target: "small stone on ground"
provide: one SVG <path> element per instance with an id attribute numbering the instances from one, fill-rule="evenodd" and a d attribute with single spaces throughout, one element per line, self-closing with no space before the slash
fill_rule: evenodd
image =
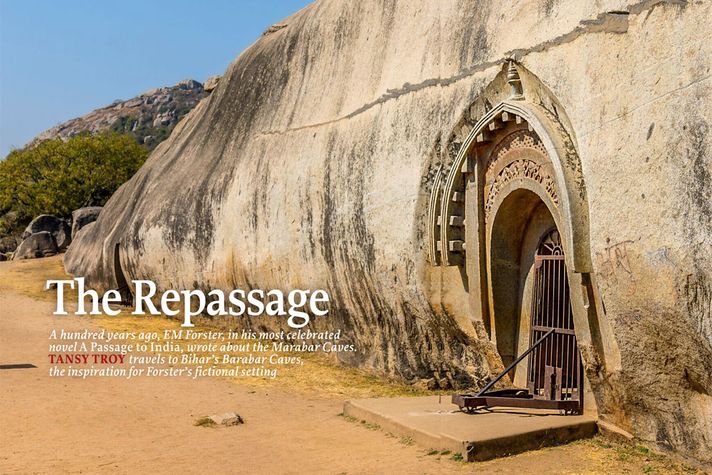
<path id="1" fill-rule="evenodd" d="M 238 425 L 244 423 L 244 421 L 241 416 L 234 412 L 228 412 L 223 414 L 210 416 L 210 419 L 214 422 L 219 425 L 232 426 Z"/>

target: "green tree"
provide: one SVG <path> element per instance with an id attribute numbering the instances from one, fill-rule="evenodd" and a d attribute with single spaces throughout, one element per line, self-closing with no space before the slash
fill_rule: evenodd
<path id="1" fill-rule="evenodd" d="M 0 164 L 0 215 L 14 211 L 20 219 L 30 219 L 40 214 L 52 214 L 64 217 L 70 216 L 72 211 L 80 207 L 96 205 L 102 206 L 117 188 L 131 177 L 144 162 L 148 154 L 147 148 L 137 144 L 131 135 L 112 133 L 95 135 L 83 134 L 65 140 L 58 139 L 44 141 L 34 146 L 12 151 Z"/>

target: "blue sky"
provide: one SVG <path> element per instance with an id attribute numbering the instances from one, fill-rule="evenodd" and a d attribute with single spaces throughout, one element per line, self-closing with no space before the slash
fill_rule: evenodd
<path id="1" fill-rule="evenodd" d="M 21 147 L 40 132 L 65 120 L 80 116 L 117 99 L 127 99 L 151 88 L 175 84 L 183 79 L 191 78 L 202 82 L 209 76 L 222 73 L 230 62 L 270 25 L 295 12 L 310 2 L 306 0 L 125 0 L 118 2 L 99 0 L 0 0 L 0 157 L 4 157 L 13 147 Z"/>

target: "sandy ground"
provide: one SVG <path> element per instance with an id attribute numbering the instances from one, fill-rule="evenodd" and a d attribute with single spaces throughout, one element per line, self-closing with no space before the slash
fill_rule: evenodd
<path id="1" fill-rule="evenodd" d="M 28 276 L 31 293 L 7 272 L 25 264 L 4 262 L 0 264 L 0 365 L 31 363 L 38 368 L 0 370 L 0 473 L 80 473 L 84 472 L 155 473 L 321 473 L 338 474 L 387 473 L 520 473 L 534 469 L 541 473 L 645 473 L 685 470 L 682 466 L 655 455 L 613 445 L 599 439 L 546 449 L 483 463 L 465 464 L 447 455 L 435 454 L 340 416 L 343 399 L 314 391 L 310 394 L 296 393 L 277 387 L 255 389 L 220 379 L 147 378 L 130 380 L 115 378 L 53 378 L 48 375 L 48 336 L 52 329 L 78 330 L 98 327 L 98 322 L 85 317 L 52 317 L 52 301 L 35 296 L 43 282 L 41 272 Z M 207 428 L 193 425 L 203 415 L 237 411 L 247 423 L 234 427 Z M 56 267 L 58 261 L 47 261 Z"/>

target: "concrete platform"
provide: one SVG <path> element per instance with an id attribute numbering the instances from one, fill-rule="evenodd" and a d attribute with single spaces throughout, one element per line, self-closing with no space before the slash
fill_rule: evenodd
<path id="1" fill-rule="evenodd" d="M 410 437 L 417 444 L 426 449 L 447 450 L 454 454 L 460 452 L 466 461 L 480 461 L 593 436 L 597 429 L 596 418 L 588 415 L 560 415 L 558 411 L 509 408 L 492 408 L 488 411 L 469 414 L 462 412 L 452 403 L 449 396 L 441 396 L 361 399 L 344 402 L 344 414 L 379 426 L 385 431 L 401 437 Z"/>

